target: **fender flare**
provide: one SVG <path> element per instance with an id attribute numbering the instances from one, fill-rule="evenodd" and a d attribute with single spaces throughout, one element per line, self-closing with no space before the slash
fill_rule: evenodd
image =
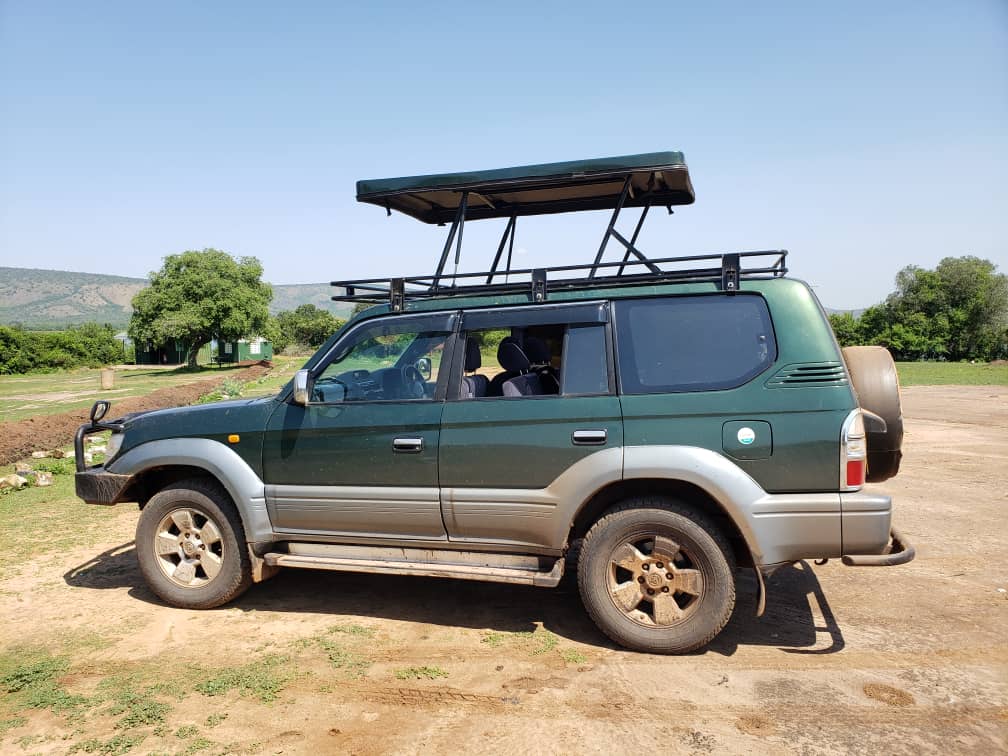
<path id="1" fill-rule="evenodd" d="M 765 491 L 744 471 L 722 455 L 705 448 L 674 445 L 654 445 L 650 446 L 628 446 L 624 448 L 624 480 L 644 478 L 659 478 L 686 482 L 700 488 L 719 504 L 738 529 L 757 564 L 762 556 L 758 537 L 751 520 L 750 505 L 766 495 Z"/>
<path id="2" fill-rule="evenodd" d="M 663 478 L 688 482 L 707 492 L 722 508 L 738 529 L 758 567 L 796 561 L 806 558 L 838 555 L 842 547 L 840 496 L 838 492 L 769 494 L 742 469 L 722 454 L 700 447 L 668 445 L 630 446 L 624 448 L 624 479 L 645 478 Z"/>
<path id="3" fill-rule="evenodd" d="M 219 442 L 203 438 L 172 438 L 146 442 L 129 450 L 108 464 L 107 471 L 117 474 L 135 476 L 155 467 L 188 466 L 204 470 L 221 483 L 234 501 L 242 520 L 248 544 L 273 541 L 273 529 L 267 512 L 264 483 L 250 466 L 232 449 Z"/>

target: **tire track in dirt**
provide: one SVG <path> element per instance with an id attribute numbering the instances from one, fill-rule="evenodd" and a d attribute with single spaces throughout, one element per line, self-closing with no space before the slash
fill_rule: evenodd
<path id="1" fill-rule="evenodd" d="M 373 702 L 413 708 L 464 705 L 476 707 L 480 709 L 497 709 L 509 705 L 517 705 L 520 701 L 517 696 L 509 695 L 496 696 L 466 692 L 462 690 L 446 687 L 421 688 L 417 687 L 391 687 L 385 686 L 375 689 L 360 686 L 356 689 L 362 697 Z"/>

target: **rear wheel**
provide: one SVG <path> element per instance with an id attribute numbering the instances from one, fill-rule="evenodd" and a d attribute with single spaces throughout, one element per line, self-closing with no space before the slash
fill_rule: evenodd
<path id="1" fill-rule="evenodd" d="M 171 485 L 153 496 L 141 512 L 136 535 L 136 547 L 141 571 L 150 588 L 168 604 L 185 608 L 211 608 L 226 603 L 244 592 L 251 584 L 251 566 L 241 521 L 229 497 L 216 484 L 201 480 L 188 480 Z"/>
<path id="2" fill-rule="evenodd" d="M 703 647 L 721 631 L 731 615 L 735 600 L 734 561 L 730 547 L 714 524 L 682 503 L 668 499 L 647 497 L 625 501 L 597 521 L 584 539 L 578 566 L 578 584 L 587 611 L 601 630 L 619 644 L 638 651 L 669 654 L 684 653 Z"/>

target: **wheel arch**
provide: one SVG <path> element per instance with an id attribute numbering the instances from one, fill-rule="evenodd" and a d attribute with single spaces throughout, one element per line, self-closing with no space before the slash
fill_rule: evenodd
<path id="1" fill-rule="evenodd" d="M 611 507 L 622 500 L 639 496 L 659 495 L 680 500 L 713 520 L 728 540 L 732 548 L 737 566 L 752 567 L 755 563 L 752 549 L 735 521 L 724 506 L 709 492 L 697 484 L 677 478 L 641 477 L 618 480 L 608 484 L 597 491 L 581 506 L 574 518 L 568 538 L 568 543 L 584 537 L 593 524 Z"/>
<path id="2" fill-rule="evenodd" d="M 252 468 L 233 450 L 218 442 L 202 438 L 173 438 L 147 442 L 129 450 L 108 465 L 109 472 L 128 475 L 137 479 L 127 485 L 128 498 L 144 504 L 156 491 L 174 482 L 190 477 L 197 477 L 214 480 L 228 493 L 241 519 L 249 545 L 272 541 L 273 532 L 266 505 L 264 484 Z"/>
<path id="3" fill-rule="evenodd" d="M 123 501 L 136 501 L 142 510 L 146 504 L 156 493 L 169 486 L 182 480 L 199 479 L 211 481 L 221 487 L 233 501 L 233 497 L 219 479 L 205 468 L 191 465 L 165 465 L 149 467 L 133 475 L 119 498 Z"/>

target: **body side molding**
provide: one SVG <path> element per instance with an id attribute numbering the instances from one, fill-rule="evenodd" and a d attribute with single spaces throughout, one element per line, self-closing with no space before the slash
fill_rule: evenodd
<path id="1" fill-rule="evenodd" d="M 441 489 L 442 510 L 451 541 L 469 543 L 498 543 L 512 547 L 533 546 L 541 548 L 559 549 L 563 547 L 575 516 L 583 504 L 598 490 L 621 479 L 623 466 L 623 447 L 604 448 L 583 458 L 569 467 L 546 487 L 538 489 L 447 487 Z"/>

